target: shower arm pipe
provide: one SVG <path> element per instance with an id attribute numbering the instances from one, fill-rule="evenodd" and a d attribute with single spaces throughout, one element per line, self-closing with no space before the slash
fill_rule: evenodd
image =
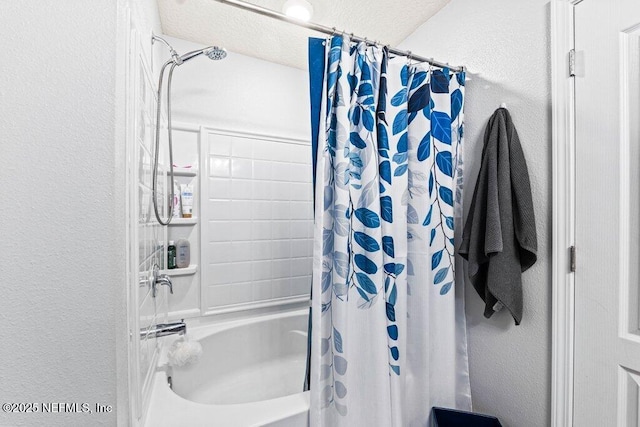
<path id="1" fill-rule="evenodd" d="M 359 42 L 364 42 L 373 45 L 380 44 L 364 37 L 360 37 L 344 31 L 340 31 L 326 26 L 311 22 L 305 22 L 272 10 L 240 0 L 214 0 L 220 3 L 226 4 L 248 11 L 289 23 L 332 36 L 338 34 L 348 34 L 351 40 Z M 410 51 L 405 51 L 387 46 L 390 53 L 400 56 L 404 56 L 410 59 L 426 63 L 439 68 L 449 68 L 451 71 L 458 72 L 466 71 L 464 66 L 450 66 L 449 64 L 440 62 L 433 59 L 420 56 L 414 54 Z"/>
<path id="2" fill-rule="evenodd" d="M 152 45 L 155 41 L 159 41 L 165 44 L 170 51 L 170 54 L 173 60 L 173 62 L 177 63 L 177 65 L 181 65 L 180 58 L 180 57 L 173 47 L 168 41 L 163 38 L 152 33 Z"/>

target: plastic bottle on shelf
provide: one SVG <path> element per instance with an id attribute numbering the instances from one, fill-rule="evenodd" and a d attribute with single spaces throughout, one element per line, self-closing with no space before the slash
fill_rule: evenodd
<path id="1" fill-rule="evenodd" d="M 180 196 L 181 200 L 180 200 L 182 216 L 184 218 L 192 218 L 193 208 L 193 186 L 184 184 L 180 186 Z"/>
<path id="2" fill-rule="evenodd" d="M 182 216 L 181 195 L 181 190 L 180 186 L 176 181 L 174 184 L 174 197 L 172 202 L 173 206 L 173 218 L 181 218 Z"/>
<path id="3" fill-rule="evenodd" d="M 170 269 L 175 269 L 177 265 L 176 260 L 177 252 L 177 248 L 174 241 L 169 241 L 169 243 L 167 249 L 167 268 Z"/>
<path id="4" fill-rule="evenodd" d="M 190 264 L 190 244 L 188 240 L 184 239 L 179 239 L 176 244 L 176 264 L 178 268 L 187 268 Z"/>

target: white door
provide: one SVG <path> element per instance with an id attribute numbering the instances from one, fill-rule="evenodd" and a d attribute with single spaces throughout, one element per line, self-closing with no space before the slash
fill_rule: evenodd
<path id="1" fill-rule="evenodd" d="M 577 257 L 575 283 L 575 318 L 574 427 L 640 426 L 640 293 L 640 84 L 640 0 L 584 0 L 575 6 L 575 42 L 578 65 L 575 78 L 576 100 L 576 237 Z"/>

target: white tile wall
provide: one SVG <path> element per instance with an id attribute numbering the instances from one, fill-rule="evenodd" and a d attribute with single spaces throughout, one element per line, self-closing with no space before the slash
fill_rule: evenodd
<path id="1" fill-rule="evenodd" d="M 309 145 L 282 141 L 209 133 L 206 141 L 209 171 L 203 178 L 208 180 L 208 202 L 202 214 L 206 235 L 202 237 L 206 248 L 203 252 L 203 298 L 208 309 L 307 295 L 310 289 L 313 222 L 312 217 L 311 150 Z"/>
<path id="2" fill-rule="evenodd" d="M 133 267 L 136 274 L 131 275 L 134 279 L 130 285 L 134 290 L 133 294 L 137 296 L 138 316 L 138 325 L 141 331 L 146 331 L 151 325 L 163 321 L 162 317 L 166 312 L 164 292 L 160 292 L 156 298 L 152 297 L 148 280 L 154 264 L 163 268 L 164 231 L 155 218 L 152 205 L 152 163 L 153 146 L 152 141 L 155 124 L 155 102 L 152 79 L 148 68 L 139 56 L 137 73 L 138 87 L 135 104 L 136 116 L 134 157 L 137 164 L 133 171 L 133 181 L 139 190 L 133 193 L 134 199 L 131 214 L 135 222 L 137 218 L 137 229 L 134 235 L 134 242 L 137 241 L 138 251 L 137 265 Z M 152 370 L 151 363 L 157 350 L 156 340 L 143 337 L 139 343 L 138 367 L 139 371 L 139 390 L 144 393 L 144 387 Z M 165 194 L 163 182 L 164 175 L 160 170 L 158 187 L 161 210 L 164 211 Z"/>

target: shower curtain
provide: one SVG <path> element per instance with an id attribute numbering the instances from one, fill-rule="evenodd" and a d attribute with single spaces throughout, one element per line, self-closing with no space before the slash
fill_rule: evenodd
<path id="1" fill-rule="evenodd" d="M 351 42 L 347 37 L 333 36 L 330 40 L 310 40 L 310 62 L 311 84 L 315 172 L 315 231 L 312 297 L 312 326 L 310 379 L 312 427 L 427 426 L 431 406 L 453 407 L 466 410 L 471 408 L 462 295 L 456 296 L 454 231 L 460 215 L 464 88 L 465 72 L 451 74 L 448 69 L 432 69 L 426 64 L 412 64 L 404 57 L 393 57 L 386 48 Z"/>

